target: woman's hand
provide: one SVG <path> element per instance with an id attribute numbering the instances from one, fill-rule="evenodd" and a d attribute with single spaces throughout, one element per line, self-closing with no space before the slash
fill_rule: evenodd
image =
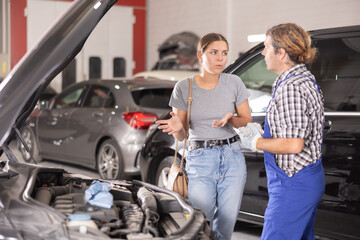
<path id="1" fill-rule="evenodd" d="M 157 128 L 159 129 L 166 133 L 167 133 L 170 135 L 180 133 L 184 128 L 181 120 L 177 114 L 173 112 L 170 112 L 171 118 L 166 120 L 159 120 L 155 122 L 158 124 L 162 124 Z"/>
<path id="2" fill-rule="evenodd" d="M 233 113 L 230 112 L 226 114 L 225 115 L 221 120 L 215 120 L 212 122 L 212 126 L 213 128 L 224 127 L 233 116 Z"/>

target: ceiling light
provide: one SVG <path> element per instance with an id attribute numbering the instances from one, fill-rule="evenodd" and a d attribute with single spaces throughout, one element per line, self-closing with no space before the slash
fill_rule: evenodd
<path id="1" fill-rule="evenodd" d="M 264 34 L 254 34 L 252 35 L 248 35 L 247 40 L 248 38 L 248 42 L 261 42 L 265 41 L 266 35 Z"/>

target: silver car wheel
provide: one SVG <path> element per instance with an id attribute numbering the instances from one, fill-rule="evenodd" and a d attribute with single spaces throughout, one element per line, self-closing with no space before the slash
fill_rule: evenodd
<path id="1" fill-rule="evenodd" d="M 165 187 L 167 184 L 170 168 L 171 167 L 164 167 L 161 171 L 157 182 L 159 187 Z"/>
<path id="2" fill-rule="evenodd" d="M 171 166 L 172 166 L 174 159 L 174 157 L 172 156 L 168 156 L 164 158 L 163 158 L 155 171 L 156 173 L 155 178 L 152 178 L 156 181 L 152 184 L 154 184 L 160 187 L 165 187 L 167 184 L 168 179 Z M 180 161 L 179 158 L 178 161 Z"/>
<path id="3" fill-rule="evenodd" d="M 113 141 L 106 141 L 101 147 L 98 154 L 98 170 L 101 177 L 101 178 L 108 179 L 116 179 L 119 177 L 120 163 L 119 153 L 118 151 L 112 142 Z"/>

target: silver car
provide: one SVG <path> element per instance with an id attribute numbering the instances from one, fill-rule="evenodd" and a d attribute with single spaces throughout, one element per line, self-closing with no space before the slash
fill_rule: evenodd
<path id="1" fill-rule="evenodd" d="M 20 130 L 30 150 L 29 154 L 23 144 L 19 144 L 22 155 L 25 161 L 32 161 L 31 154 L 36 162 L 47 159 L 75 164 L 98 170 L 102 179 L 117 179 L 139 174 L 139 164 L 136 160 L 145 139 L 147 129 L 158 117 L 169 110 L 168 102 L 175 82 L 171 81 L 150 79 L 144 79 L 118 80 L 93 80 L 76 83 L 54 97 L 45 108 L 34 111 L 27 120 L 27 124 Z"/>

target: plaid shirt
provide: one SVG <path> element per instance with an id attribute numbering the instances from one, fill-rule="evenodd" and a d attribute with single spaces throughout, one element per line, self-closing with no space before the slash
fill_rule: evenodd
<path id="1" fill-rule="evenodd" d="M 281 74 L 275 81 L 272 87 L 272 92 L 276 91 L 274 96 L 267 109 L 267 119 L 272 137 L 275 138 L 299 138 L 304 139 L 304 147 L 300 153 L 296 154 L 275 154 L 276 164 L 290 177 L 308 165 L 317 161 L 321 156 L 324 115 L 323 96 L 322 92 L 319 93 L 318 86 L 311 81 L 308 77 L 315 81 L 314 76 L 309 72 L 304 64 L 298 64 Z M 283 82 L 279 85 L 282 80 Z"/>

